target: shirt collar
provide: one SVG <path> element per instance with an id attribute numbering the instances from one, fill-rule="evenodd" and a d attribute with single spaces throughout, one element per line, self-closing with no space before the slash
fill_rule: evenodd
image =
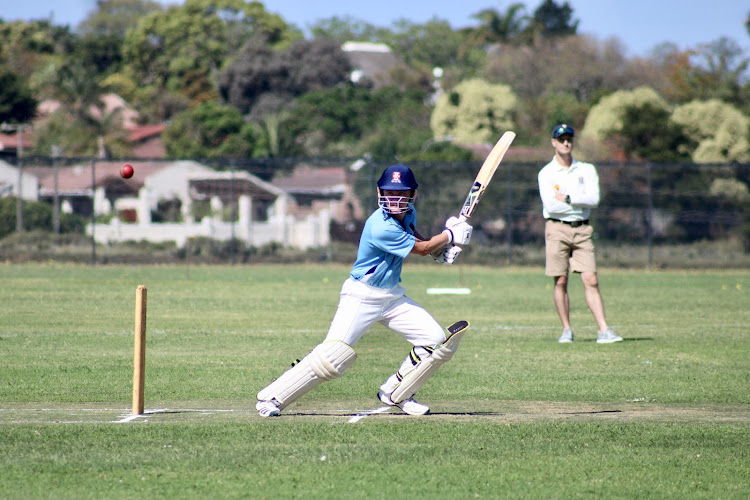
<path id="1" fill-rule="evenodd" d="M 554 155 L 552 160 L 558 168 L 558 170 L 561 170 L 570 171 L 576 168 L 578 161 L 573 156 L 572 161 L 570 167 L 567 167 L 563 165 L 557 161 L 557 157 L 558 156 Z"/>

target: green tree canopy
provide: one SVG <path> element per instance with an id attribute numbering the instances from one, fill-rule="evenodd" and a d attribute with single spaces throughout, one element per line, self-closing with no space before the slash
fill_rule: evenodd
<path id="1" fill-rule="evenodd" d="M 163 12 L 154 12 L 141 19 L 135 28 L 127 32 L 123 47 L 124 60 L 136 81 L 143 85 L 150 85 L 170 90 L 182 90 L 190 85 L 187 74 L 207 74 L 219 68 L 248 39 L 254 36 L 262 36 L 270 46 L 285 46 L 296 34 L 289 31 L 285 22 L 278 15 L 267 13 L 260 2 L 247 3 L 243 0 L 188 0 L 182 5 L 173 5 Z"/>
<path id="2" fill-rule="evenodd" d="M 579 20 L 573 20 L 573 9 L 566 0 L 560 6 L 553 0 L 544 0 L 534 11 L 532 16 L 531 29 L 546 37 L 557 37 L 561 36 L 576 35 L 579 22 Z"/>
<path id="3" fill-rule="evenodd" d="M 461 82 L 453 89 L 442 94 L 438 99 L 430 121 L 430 125 L 434 138 L 452 136 L 454 141 L 460 143 L 494 143 L 504 131 L 514 129 L 515 125 L 513 116 L 518 102 L 517 96 L 509 86 L 493 84 L 481 79 L 472 79 Z"/>
<path id="4" fill-rule="evenodd" d="M 750 119 L 732 106 L 717 99 L 712 99 L 707 101 L 695 101 L 682 105 L 675 109 L 672 115 L 672 120 L 681 126 L 686 133 L 697 142 L 697 146 L 692 153 L 692 159 L 697 163 L 723 163 L 736 162 L 745 163 L 750 162 L 750 144 L 748 140 L 750 133 Z"/>
<path id="5" fill-rule="evenodd" d="M 31 120 L 35 116 L 37 103 L 30 88 L 14 73 L 6 66 L 0 65 L 0 122 L 21 123 L 25 123 Z"/>
<path id="6" fill-rule="evenodd" d="M 96 0 L 96 6 L 77 27 L 77 32 L 82 35 L 114 36 L 123 39 L 127 31 L 136 27 L 140 19 L 151 13 L 165 10 L 162 4 L 153 0 Z"/>
<path id="7" fill-rule="evenodd" d="M 350 16 L 333 16 L 333 17 L 319 20 L 311 25 L 310 29 L 313 39 L 318 39 L 331 40 L 336 42 L 340 45 L 348 41 L 376 42 L 379 39 L 378 34 L 380 29 L 374 25 L 354 18 Z"/>
<path id="8" fill-rule="evenodd" d="M 526 13 L 524 3 L 517 2 L 512 4 L 503 12 L 493 8 L 484 9 L 471 16 L 481 22 L 478 26 L 466 30 L 467 39 L 464 50 L 471 47 L 483 47 L 497 43 L 507 43 L 519 40 L 527 26 L 529 18 Z"/>
<path id="9" fill-rule="evenodd" d="M 164 142 L 168 155 L 173 158 L 204 158 L 219 157 L 240 158 L 253 157 L 261 153 L 263 146 L 259 138 L 259 134 L 252 124 L 244 123 L 241 114 L 234 107 L 213 102 L 205 102 L 178 114 L 164 132 Z"/>
<path id="10" fill-rule="evenodd" d="M 282 106 L 293 98 L 314 90 L 332 87 L 348 79 L 350 68 L 349 62 L 338 43 L 330 40 L 299 41 L 292 44 L 286 51 L 272 51 L 262 38 L 255 38 L 252 43 L 248 43 L 220 76 L 218 85 L 221 96 L 244 114 L 249 113 L 261 101 L 266 103 L 265 109 L 258 110 L 255 114 L 260 116 L 278 111 Z M 273 97 L 273 104 L 269 104 Z"/>
<path id="11" fill-rule="evenodd" d="M 628 106 L 624 109 L 622 129 L 614 138 L 620 145 L 623 152 L 628 159 L 643 160 L 665 163 L 674 162 L 690 162 L 690 156 L 688 151 L 691 141 L 685 134 L 680 126 L 670 120 L 670 113 L 667 109 L 657 106 L 649 101 L 639 106 Z"/>
<path id="12" fill-rule="evenodd" d="M 581 138 L 592 139 L 598 142 L 602 142 L 613 135 L 621 134 L 624 124 L 625 110 L 630 107 L 641 107 L 649 103 L 655 109 L 669 109 L 667 102 L 653 89 L 646 87 L 639 87 L 632 90 L 620 90 L 602 98 L 596 105 L 592 107 L 588 115 L 584 126 L 580 133 Z"/>

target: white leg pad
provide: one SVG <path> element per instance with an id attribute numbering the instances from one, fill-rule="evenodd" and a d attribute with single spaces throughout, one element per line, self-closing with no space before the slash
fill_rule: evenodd
<path id="1" fill-rule="evenodd" d="M 338 377 L 356 361 L 356 353 L 350 346 L 343 342 L 337 341 L 330 341 L 318 345 L 303 359 L 258 393 L 256 398 L 260 401 L 266 401 L 275 400 L 281 410 L 324 381 L 332 380 Z"/>
<path id="2" fill-rule="evenodd" d="M 442 344 L 433 350 L 429 356 L 419 361 L 413 369 L 404 375 L 400 383 L 391 394 L 390 398 L 393 403 L 397 404 L 414 396 L 416 393 L 437 370 L 440 366 L 449 360 L 457 350 L 460 341 L 466 330 L 465 328 L 460 331 L 452 335 Z"/>

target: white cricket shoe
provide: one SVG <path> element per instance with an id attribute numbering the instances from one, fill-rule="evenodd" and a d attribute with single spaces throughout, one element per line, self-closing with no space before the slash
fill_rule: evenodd
<path id="1" fill-rule="evenodd" d="M 598 332 L 596 343 L 610 343 L 619 342 L 623 340 L 620 336 L 616 335 L 611 328 L 607 328 L 604 332 Z"/>
<path id="2" fill-rule="evenodd" d="M 257 401 L 256 407 L 261 417 L 274 417 L 280 415 L 280 410 L 276 403 L 272 401 Z"/>
<path id="3" fill-rule="evenodd" d="M 428 415 L 431 409 L 426 405 L 417 402 L 414 398 L 410 398 L 399 403 L 393 403 L 390 398 L 391 397 L 382 390 L 378 392 L 378 397 L 381 402 L 389 406 L 395 406 L 401 409 L 406 413 L 410 415 Z"/>
<path id="4" fill-rule="evenodd" d="M 574 335 L 572 329 L 568 328 L 564 328 L 562 333 L 558 340 L 559 343 L 570 343 L 574 342 Z"/>

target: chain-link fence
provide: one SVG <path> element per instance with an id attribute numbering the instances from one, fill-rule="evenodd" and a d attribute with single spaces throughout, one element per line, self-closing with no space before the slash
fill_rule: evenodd
<path id="1" fill-rule="evenodd" d="M 650 267 L 691 267 L 691 254 L 706 253 L 698 260 L 712 266 L 747 265 L 750 259 L 750 165 L 717 165 L 618 163 L 597 164 L 601 189 L 601 205 L 592 211 L 591 219 L 602 265 L 642 265 Z M 475 231 L 465 259 L 484 264 L 543 264 L 544 223 L 536 176 L 543 163 L 504 162 L 497 171 L 471 220 Z M 359 219 L 334 218 L 330 223 L 333 242 L 356 244 L 363 220 L 376 206 L 376 180 L 388 163 L 349 159 L 298 158 L 294 159 L 203 159 L 191 161 L 225 173 L 247 172 L 271 184 L 282 174 L 288 174 L 302 165 L 308 168 L 308 175 L 314 178 L 318 169 L 339 169 L 364 210 Z M 427 235 L 439 232 L 446 218 L 457 213 L 461 207 L 480 165 L 476 162 L 461 163 L 410 163 L 420 185 L 417 203 L 420 233 Z M 54 207 L 54 229 L 59 232 L 60 222 L 58 190 L 71 189 L 59 187 L 57 180 L 65 169 L 90 167 L 88 190 L 82 195 L 90 204 L 81 203 L 75 209 L 92 223 L 96 220 L 94 192 L 108 174 L 105 167 L 129 162 L 137 166 L 174 164 L 176 160 L 101 160 L 61 158 L 25 158 L 20 162 L 11 158 L 5 161 L 19 169 L 18 182 L 34 182 L 23 174 L 47 177 L 46 201 Z M 229 181 L 215 194 L 225 200 L 226 220 L 235 221 L 239 190 Z M 15 229 L 25 228 L 23 204 L 17 203 Z M 55 176 L 54 195 L 50 194 L 50 174 Z M 96 262 L 96 246 L 92 244 L 92 261 Z M 171 216 L 155 213 L 155 220 Z M 12 193 L 9 187 L 1 195 L 6 197 Z M 168 202 L 163 210 L 175 210 Z"/>

